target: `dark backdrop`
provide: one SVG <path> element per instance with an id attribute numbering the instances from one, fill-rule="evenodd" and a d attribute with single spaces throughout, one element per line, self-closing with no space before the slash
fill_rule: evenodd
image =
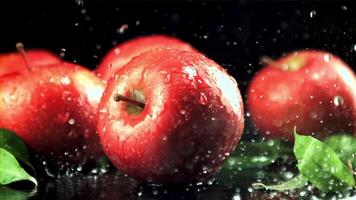
<path id="1" fill-rule="evenodd" d="M 220 2 L 197 2 L 185 1 L 175 2 L 155 1 L 151 2 L 135 1 L 100 1 L 73 0 L 69 1 L 32 1 L 28 2 L 16 1 L 0 5 L 0 53 L 14 51 L 16 42 L 22 41 L 27 48 L 43 48 L 48 49 L 58 54 L 63 50 L 64 60 L 74 61 L 92 69 L 97 65 L 105 53 L 116 44 L 136 36 L 158 33 L 162 33 L 178 37 L 188 42 L 228 69 L 231 74 L 236 78 L 243 92 L 253 73 L 261 67 L 259 61 L 261 56 L 266 55 L 275 58 L 291 50 L 310 48 L 327 50 L 339 56 L 352 66 L 356 65 L 356 6 L 352 5 L 352 1 L 318 1 L 306 2 L 290 1 L 286 2 L 278 1 L 264 2 L 260 1 Z"/>
<path id="2" fill-rule="evenodd" d="M 349 2 L 338 1 L 288 2 L 277 1 L 269 2 L 252 1 L 226 2 L 190 2 L 186 1 L 174 2 L 106 1 L 87 1 L 83 0 L 57 1 L 11 1 L 1 0 L 0 7 L 0 53 L 15 51 L 15 43 L 20 41 L 24 43 L 26 48 L 45 48 L 63 56 L 65 60 L 77 62 L 93 70 L 106 52 L 116 44 L 134 37 L 147 34 L 162 33 L 178 37 L 188 42 L 225 67 L 237 80 L 244 95 L 249 81 L 257 70 L 261 68 L 259 61 L 261 56 L 265 55 L 276 58 L 285 53 L 293 50 L 309 48 L 327 50 L 339 56 L 352 66 L 356 65 L 356 6 Z M 110 174 L 101 177 L 97 180 L 84 177 L 60 180 L 53 180 L 40 186 L 38 194 L 30 199 L 134 199 L 143 194 L 151 197 L 157 189 L 143 189 L 130 179 L 123 177 L 117 179 Z M 231 199 L 238 191 L 234 185 L 227 187 L 215 185 L 208 190 L 201 192 L 183 190 L 158 196 L 154 195 L 154 199 Z M 242 188 L 241 193 L 247 192 L 246 188 Z"/>

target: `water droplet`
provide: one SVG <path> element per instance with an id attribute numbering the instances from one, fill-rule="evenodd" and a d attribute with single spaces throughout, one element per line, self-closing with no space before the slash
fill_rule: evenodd
<path id="1" fill-rule="evenodd" d="M 318 114 L 314 112 L 312 112 L 311 111 L 310 116 L 312 119 L 316 119 L 318 116 Z"/>
<path id="2" fill-rule="evenodd" d="M 314 10 L 313 9 L 310 13 L 310 18 L 312 18 L 316 16 L 316 11 Z"/>
<path id="3" fill-rule="evenodd" d="M 68 85 L 72 82 L 71 81 L 68 76 L 66 76 L 62 78 L 60 82 L 64 85 Z"/>
<path id="4" fill-rule="evenodd" d="M 325 54 L 323 57 L 324 61 L 326 62 L 330 62 L 330 55 L 329 54 Z"/>
<path id="5" fill-rule="evenodd" d="M 65 56 L 65 54 L 66 50 L 67 49 L 63 48 L 60 50 L 60 54 L 59 56 L 62 60 Z"/>
<path id="6" fill-rule="evenodd" d="M 168 73 L 164 71 L 160 71 L 159 73 L 163 75 L 163 81 L 166 85 L 167 84 L 170 82 L 171 78 L 170 74 L 168 74 Z"/>
<path id="7" fill-rule="evenodd" d="M 157 194 L 158 196 L 158 190 L 154 189 L 153 188 L 152 194 L 156 196 Z"/>
<path id="8" fill-rule="evenodd" d="M 68 122 L 70 125 L 74 125 L 75 123 L 75 119 L 71 118 L 71 120 L 70 118 Z"/>
<path id="9" fill-rule="evenodd" d="M 77 5 L 79 6 L 83 6 L 84 4 L 84 0 L 76 0 Z"/>
<path id="10" fill-rule="evenodd" d="M 83 171 L 82 170 L 82 166 L 79 166 L 75 169 L 79 172 Z"/>
<path id="11" fill-rule="evenodd" d="M 306 191 L 302 191 L 298 194 L 302 197 L 306 195 Z"/>
<path id="12" fill-rule="evenodd" d="M 202 105 L 206 105 L 207 103 L 207 98 L 205 94 L 201 92 L 200 94 L 199 103 Z"/>
<path id="13" fill-rule="evenodd" d="M 280 120 L 273 120 L 272 122 L 274 126 L 279 127 L 283 126 L 282 125 L 282 121 Z"/>
<path id="14" fill-rule="evenodd" d="M 333 102 L 335 106 L 339 106 L 343 104 L 344 103 L 344 99 L 340 96 L 336 96 L 333 98 Z"/>
<path id="15" fill-rule="evenodd" d="M 117 55 L 120 53 L 120 48 L 115 48 L 114 50 L 114 54 Z M 109 67 L 112 68 L 112 63 L 110 63 Z"/>
<path id="16" fill-rule="evenodd" d="M 129 26 L 127 25 L 129 24 L 125 24 L 121 25 L 121 26 L 118 30 L 117 28 L 117 33 L 122 34 L 127 30 Z"/>
<path id="17" fill-rule="evenodd" d="M 212 185 L 214 182 L 214 180 L 208 180 L 207 183 L 208 185 Z"/>
<path id="18" fill-rule="evenodd" d="M 186 110 L 180 110 L 180 112 L 183 116 L 184 115 L 186 114 Z"/>

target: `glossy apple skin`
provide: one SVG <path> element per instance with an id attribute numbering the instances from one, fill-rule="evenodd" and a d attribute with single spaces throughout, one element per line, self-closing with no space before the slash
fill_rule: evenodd
<path id="1" fill-rule="evenodd" d="M 29 50 L 25 52 L 28 63 L 28 65 L 32 68 L 40 67 L 55 64 L 62 63 L 61 59 L 57 57 L 57 56 L 50 52 L 45 50 Z M 26 64 L 24 60 L 23 56 L 18 53 L 7 53 L 9 54 L 4 54 L 0 55 L 0 76 L 3 75 L 21 71 L 27 68 Z"/>
<path id="2" fill-rule="evenodd" d="M 148 36 L 144 36 L 132 39 L 121 44 L 111 50 L 104 58 L 96 70 L 96 74 L 102 79 L 106 81 L 115 75 L 118 70 L 130 61 L 133 57 L 137 56 L 146 51 L 156 48 L 168 48 L 186 50 L 184 51 L 198 52 L 191 45 L 176 38 L 163 35 L 152 35 Z"/>
<path id="3" fill-rule="evenodd" d="M 98 132 L 105 152 L 116 167 L 136 179 L 149 182 L 169 184 L 203 179 L 211 175 L 219 169 L 228 154 L 232 152 L 239 140 L 243 131 L 244 123 L 242 99 L 235 80 L 224 71 L 218 64 L 198 53 L 169 49 L 155 49 L 134 58 L 120 70 L 108 86 L 99 105 Z M 134 90 L 140 90 L 144 94 L 146 106 L 140 115 L 129 114 L 126 110 L 127 102 L 115 102 L 114 96 L 118 93 L 129 97 Z"/>
<path id="4" fill-rule="evenodd" d="M 32 69 L 0 76 L 0 97 L 1 101 L 0 112 L 0 127 L 14 131 L 19 136 L 38 154 L 50 159 L 52 158 L 57 161 L 61 160 L 77 162 L 83 162 L 99 155 L 102 150 L 96 132 L 96 112 L 104 87 L 102 81 L 96 77 L 93 73 L 83 67 L 68 63 L 62 63 L 44 67 L 36 67 Z"/>
<path id="5" fill-rule="evenodd" d="M 327 52 L 310 50 L 308 51 L 300 51 L 292 53 L 269 65 L 258 72 L 251 82 L 248 92 L 248 108 L 255 125 L 261 134 L 268 138 L 284 138 L 293 141 L 293 128 L 296 126 L 298 132 L 304 134 L 310 134 L 318 138 L 322 138 L 330 134 L 344 132 L 356 135 L 356 81 L 354 72 L 339 58 Z M 302 66 L 298 69 L 289 71 L 284 69 L 289 66 L 287 61 L 294 58 L 300 59 Z"/>

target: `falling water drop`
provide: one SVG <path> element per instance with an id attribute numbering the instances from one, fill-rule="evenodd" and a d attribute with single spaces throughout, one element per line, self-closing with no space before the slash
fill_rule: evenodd
<path id="1" fill-rule="evenodd" d="M 310 13 L 310 18 L 312 18 L 316 16 L 316 11 L 314 10 L 313 9 Z"/>

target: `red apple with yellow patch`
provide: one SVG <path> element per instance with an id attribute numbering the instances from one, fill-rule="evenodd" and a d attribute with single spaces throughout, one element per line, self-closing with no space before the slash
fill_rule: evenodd
<path id="1" fill-rule="evenodd" d="M 356 135 L 356 80 L 355 75 L 348 65 L 339 58 L 327 52 L 312 50 L 304 50 L 291 53 L 275 61 L 271 62 L 254 76 L 248 91 L 248 108 L 254 123 L 257 128 L 262 135 L 268 138 L 281 138 L 293 140 L 293 128 L 296 127 L 299 133 L 310 134 L 318 138 L 322 138 L 333 133 L 348 133 Z"/>

